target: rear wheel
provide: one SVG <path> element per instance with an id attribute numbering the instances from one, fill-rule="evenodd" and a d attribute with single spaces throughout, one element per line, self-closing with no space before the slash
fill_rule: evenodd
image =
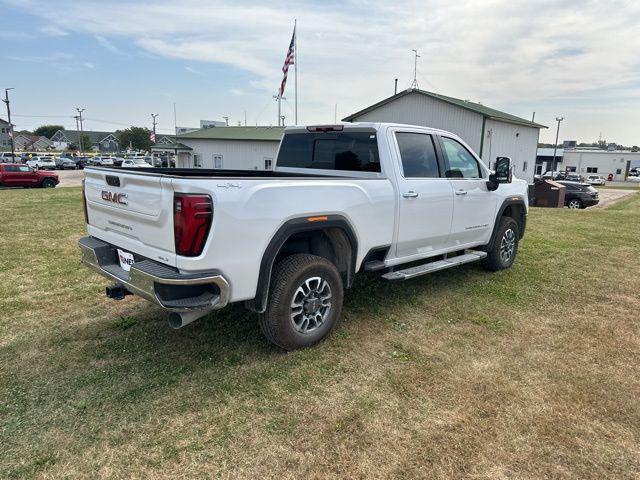
<path id="1" fill-rule="evenodd" d="M 519 239 L 519 228 L 517 223 L 512 217 L 502 217 L 499 223 L 492 249 L 487 251 L 488 255 L 482 261 L 482 266 L 486 269 L 493 271 L 504 269 L 511 267 L 517 254 Z"/>
<path id="2" fill-rule="evenodd" d="M 55 181 L 49 178 L 45 178 L 42 182 L 41 185 L 42 188 L 51 188 L 55 187 Z"/>
<path id="3" fill-rule="evenodd" d="M 581 209 L 582 207 L 582 202 L 578 199 L 571 199 L 568 203 L 568 208 L 573 209 Z"/>
<path id="4" fill-rule="evenodd" d="M 260 328 L 268 340 L 286 350 L 293 350 L 312 346 L 326 338 L 334 328 L 340 317 L 343 299 L 343 287 L 340 275 L 335 266 L 323 257 L 307 254 L 295 254 L 285 258 L 276 265 L 271 278 L 270 289 L 266 311 L 260 315 Z"/>

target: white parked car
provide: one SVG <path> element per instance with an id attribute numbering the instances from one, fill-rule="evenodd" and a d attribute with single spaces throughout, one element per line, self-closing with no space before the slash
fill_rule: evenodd
<path id="1" fill-rule="evenodd" d="M 512 267 L 525 231 L 528 208 L 528 187 L 525 181 L 513 178 L 511 158 L 499 156 L 493 173 L 459 137 L 445 131 L 416 126 L 382 123 L 356 123 L 350 124 L 288 127 L 284 132 L 273 171 L 226 172 L 219 170 L 142 170 L 87 167 L 83 194 L 88 235 L 78 241 L 84 263 L 115 283 L 106 290 L 109 298 L 120 299 L 132 292 L 169 311 L 169 324 L 177 329 L 235 301 L 260 314 L 260 326 L 267 339 L 288 351 L 313 345 L 329 335 L 341 316 L 344 290 L 352 286 L 355 275 L 362 271 L 377 272 L 387 281 L 401 281 L 479 260 L 488 271 Z"/>
<path id="2" fill-rule="evenodd" d="M 114 159 L 111 157 L 95 157 L 92 162 L 93 165 L 98 166 L 114 166 Z"/>
<path id="3" fill-rule="evenodd" d="M 605 179 L 602 177 L 598 175 L 588 175 L 585 182 L 591 185 L 605 185 L 606 183 Z"/>
<path id="4" fill-rule="evenodd" d="M 17 159 L 20 158 L 16 155 L 10 152 L 0 152 L 0 163 L 16 163 L 20 160 Z"/>
<path id="5" fill-rule="evenodd" d="M 39 169 L 56 170 L 56 164 L 53 158 L 47 157 L 33 157 L 25 163 L 30 167 L 35 169 Z"/>
<path id="6" fill-rule="evenodd" d="M 130 158 L 126 159 L 123 159 L 122 162 L 121 166 L 123 167 L 136 168 L 151 168 L 151 165 L 142 159 L 140 158 Z"/>

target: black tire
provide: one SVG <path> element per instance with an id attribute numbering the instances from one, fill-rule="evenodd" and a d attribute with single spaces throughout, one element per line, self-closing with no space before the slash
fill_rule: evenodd
<path id="1" fill-rule="evenodd" d="M 567 203 L 568 208 L 573 209 L 581 209 L 585 208 L 581 200 L 574 198 L 570 200 Z"/>
<path id="2" fill-rule="evenodd" d="M 259 318 L 260 327 L 267 340 L 288 351 L 313 346 L 327 337 L 336 325 L 340 317 L 343 300 L 343 286 L 340 274 L 332 263 L 321 257 L 309 254 L 294 254 L 283 259 L 275 267 L 272 273 L 266 311 Z M 292 306 L 294 302 L 300 303 L 300 310 L 296 316 Z M 309 289 L 309 298 L 299 301 L 305 296 L 305 289 Z M 308 286 L 315 287 L 316 283 L 319 287 L 315 290 Z M 328 291 L 324 286 L 323 280 L 328 286 Z M 308 331 L 304 332 L 305 321 Z M 316 277 L 322 282 L 315 282 Z M 319 321 L 317 315 L 321 315 Z M 327 309 L 326 301 L 329 305 Z"/>
<path id="3" fill-rule="evenodd" d="M 487 251 L 488 256 L 481 261 L 482 267 L 493 272 L 511 267 L 517 254 L 519 239 L 519 228 L 517 223 L 512 217 L 502 217 L 498 225 L 492 249 Z"/>
<path id="4" fill-rule="evenodd" d="M 56 185 L 54 180 L 49 178 L 45 178 L 41 183 L 41 187 L 44 188 L 54 188 L 55 186 Z"/>

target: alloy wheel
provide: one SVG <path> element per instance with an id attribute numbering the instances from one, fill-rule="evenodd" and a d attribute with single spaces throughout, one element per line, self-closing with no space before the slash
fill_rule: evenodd
<path id="1" fill-rule="evenodd" d="M 501 240 L 500 247 L 500 258 L 504 263 L 508 263 L 512 258 L 514 254 L 515 250 L 516 238 L 514 230 L 509 227 L 504 233 Z"/>
<path id="2" fill-rule="evenodd" d="M 320 277 L 312 277 L 305 280 L 295 291 L 291 304 L 291 313 L 290 317 L 294 328 L 297 332 L 304 334 L 310 333 L 321 327 L 328 317 L 331 310 L 331 303 L 332 293 L 329 283 L 324 279 Z"/>

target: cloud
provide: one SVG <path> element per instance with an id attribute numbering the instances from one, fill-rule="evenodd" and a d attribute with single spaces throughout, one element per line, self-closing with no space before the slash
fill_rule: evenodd
<path id="1" fill-rule="evenodd" d="M 40 32 L 48 36 L 59 37 L 65 36 L 69 35 L 69 32 L 57 26 L 53 25 L 45 25 L 39 29 Z"/>
<path id="2" fill-rule="evenodd" d="M 241 89 L 235 88 L 231 88 L 229 92 L 236 96 L 241 96 L 245 94 L 245 92 Z"/>
<path id="3" fill-rule="evenodd" d="M 186 66 L 185 69 L 188 72 L 194 74 L 199 75 L 203 74 L 200 71 L 190 66 Z"/>
<path id="4" fill-rule="evenodd" d="M 51 66 L 61 70 L 73 71 L 90 70 L 95 68 L 95 64 L 91 62 L 83 61 L 72 54 L 64 52 L 53 52 L 49 54 L 37 55 L 12 55 L 6 57 L 8 60 L 21 63 L 28 63 L 46 66 Z"/>
<path id="5" fill-rule="evenodd" d="M 123 52 L 111 42 L 104 37 L 100 35 L 94 35 L 94 37 L 99 44 L 103 47 L 111 52 L 122 56 Z"/>
<path id="6" fill-rule="evenodd" d="M 399 78 L 399 88 L 409 87 L 413 73 L 412 48 L 419 49 L 418 84 L 423 88 L 458 97 L 471 99 L 498 108 L 513 107 L 512 113 L 530 116 L 529 105 L 545 104 L 556 98 L 581 97 L 594 102 L 631 89 L 637 92 L 640 67 L 637 53 L 640 49 L 640 2 L 613 1 L 584 3 L 577 0 L 542 0 L 538 2 L 513 2 L 509 0 L 475 1 L 411 0 L 398 4 L 374 0 L 341 2 L 339 9 L 325 3 L 285 0 L 269 3 L 196 0 L 141 2 L 46 0 L 9 0 L 16 6 L 62 30 L 93 35 L 107 49 L 116 38 L 157 57 L 192 62 L 206 62 L 228 67 L 226 77 L 234 81 L 242 74 L 247 89 L 262 91 L 265 96 L 275 93 L 281 80 L 281 70 L 295 17 L 298 21 L 298 70 L 302 119 L 324 118 L 335 102 L 345 114 L 371 104 L 393 93 L 393 78 Z M 292 98 L 293 74 L 291 70 L 286 94 Z M 65 16 L 51 16 L 50 11 L 65 11 Z"/>

